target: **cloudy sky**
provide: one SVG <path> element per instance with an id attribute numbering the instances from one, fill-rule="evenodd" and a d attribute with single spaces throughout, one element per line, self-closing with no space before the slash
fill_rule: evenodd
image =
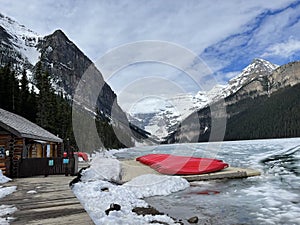
<path id="1" fill-rule="evenodd" d="M 253 0 L 249 1 L 243 0 L 110 0 L 67 0 L 63 1 L 37 0 L 26 0 L 22 1 L 0 0 L 1 8 L 1 13 L 14 19 L 20 23 L 42 35 L 50 34 L 56 29 L 62 29 L 73 42 L 89 57 L 95 62 L 108 52 L 119 46 L 138 41 L 149 40 L 156 40 L 175 44 L 191 51 L 202 59 L 206 66 L 211 70 L 214 77 L 218 82 L 224 83 L 237 74 L 255 58 L 262 58 L 281 65 L 290 61 L 299 60 L 300 56 L 300 1 L 288 0 L 277 0 L 269 1 Z M 196 86 L 177 69 L 167 68 L 165 64 L 160 66 L 140 63 L 129 66 L 108 79 L 108 81 L 116 92 L 120 93 L 130 86 L 138 79 L 143 89 L 146 90 L 150 83 L 155 86 L 167 82 L 176 83 L 174 87 L 194 92 L 198 91 Z M 149 81 L 149 77 L 155 77 L 159 81 Z M 146 81 L 140 78 L 147 77 Z"/>

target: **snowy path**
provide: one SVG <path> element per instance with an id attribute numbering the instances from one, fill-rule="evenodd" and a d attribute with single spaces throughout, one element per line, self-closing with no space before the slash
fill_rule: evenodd
<path id="1" fill-rule="evenodd" d="M 67 184 L 75 177 L 57 176 L 41 177 L 17 179 L 3 185 L 4 187 L 13 186 L 17 186 L 17 191 L 1 199 L 1 204 L 8 205 L 12 205 L 16 206 L 18 210 L 12 216 L 17 219 L 10 224 L 14 224 L 64 224 L 94 224 Z"/>

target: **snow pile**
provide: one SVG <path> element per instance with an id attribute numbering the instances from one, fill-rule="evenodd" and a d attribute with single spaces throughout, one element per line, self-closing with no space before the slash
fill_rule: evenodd
<path id="1" fill-rule="evenodd" d="M 93 159 L 91 167 L 84 172 L 82 178 L 83 182 L 75 184 L 73 188 L 73 191 L 93 220 L 95 224 L 156 224 L 152 221 L 158 221 L 170 224 L 176 224 L 173 219 L 165 215 L 161 215 L 151 216 L 153 215 L 139 216 L 131 211 L 136 207 L 147 207 L 148 205 L 142 198 L 157 195 L 165 195 L 182 190 L 188 187 L 189 183 L 185 180 L 179 177 L 174 177 L 162 175 L 143 175 L 134 179 L 123 185 L 115 185 L 108 181 L 116 181 L 120 175 L 121 169 L 119 161 L 106 155 L 99 154 Z M 105 210 L 109 209 L 112 203 L 121 205 L 121 211 L 110 211 L 108 215 L 106 215 Z"/>
<path id="2" fill-rule="evenodd" d="M 154 196 L 159 195 L 168 195 L 174 192 L 176 192 L 184 189 L 188 187 L 189 187 L 189 182 L 184 179 L 180 177 L 170 176 L 165 176 L 153 174 L 145 174 L 147 175 L 142 175 L 133 179 L 130 181 L 124 184 L 123 186 L 135 193 L 138 198 L 142 198 Z"/>
<path id="3" fill-rule="evenodd" d="M 11 179 L 3 175 L 2 170 L 0 170 L 0 184 L 2 184 L 10 181 Z"/>
<path id="4" fill-rule="evenodd" d="M 36 194 L 38 192 L 34 190 L 29 190 L 31 191 L 27 191 L 27 194 Z"/>
<path id="5" fill-rule="evenodd" d="M 0 224 L 3 225 L 8 225 L 10 220 L 11 220 L 15 219 L 12 217 L 7 216 L 10 215 L 14 213 L 16 210 L 17 212 L 17 208 L 13 206 L 4 205 L 0 205 Z"/>
<path id="6" fill-rule="evenodd" d="M 14 192 L 14 190 L 15 192 L 17 187 L 15 186 L 8 187 L 4 187 L 0 186 L 0 199 Z"/>
<path id="7" fill-rule="evenodd" d="M 120 175 L 121 169 L 120 162 L 116 159 L 112 158 L 112 156 L 107 153 L 103 152 L 105 153 L 98 153 L 96 154 L 91 162 L 91 167 L 83 172 L 83 174 L 82 181 L 85 182 L 99 180 L 112 181 L 116 181 L 116 182 L 120 180 Z"/>
<path id="8" fill-rule="evenodd" d="M 3 225 L 9 224 L 9 222 L 12 218 L 6 216 L 13 213 L 17 210 L 16 207 L 4 205 L 0 205 L 0 224 Z M 17 186 L 8 187 L 4 187 L 0 186 L 0 199 L 16 191 Z M 3 175 L 2 170 L 0 170 L 0 184 L 2 184 L 10 181 L 11 179 Z M 2 218 L 5 217 L 7 218 Z"/>

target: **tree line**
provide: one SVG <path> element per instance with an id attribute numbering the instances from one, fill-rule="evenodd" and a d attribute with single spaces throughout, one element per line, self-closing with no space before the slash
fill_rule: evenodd
<path id="1" fill-rule="evenodd" d="M 268 138 L 283 138 L 300 137 L 300 84 L 291 87 L 287 87 L 278 91 L 270 96 L 261 96 L 254 99 L 248 98 L 243 101 L 228 107 L 227 110 L 230 112 L 237 112 L 243 108 L 243 111 L 228 119 L 226 129 L 225 140 L 257 139 Z"/>
<path id="2" fill-rule="evenodd" d="M 220 118 L 226 120 L 226 128 L 224 136 L 224 141 L 245 140 L 259 139 L 280 138 L 285 138 L 300 137 L 300 84 L 297 85 L 286 87 L 279 90 L 269 96 L 265 95 L 254 98 L 249 97 L 232 104 L 226 106 L 227 113 L 226 118 Z M 190 115 L 184 122 L 184 127 L 180 126 L 178 130 L 169 135 L 164 143 L 174 143 L 178 141 L 177 139 L 181 138 L 180 142 L 188 142 L 191 140 L 186 140 L 184 139 L 186 132 L 195 133 L 195 137 L 191 142 L 206 142 L 210 140 L 213 141 L 211 134 L 211 125 L 212 121 L 210 108 L 206 107 Z M 198 127 L 197 125 L 194 131 L 193 128 L 195 121 L 199 121 Z M 209 127 L 206 132 L 203 132 L 205 126 Z M 219 131 L 216 128 L 214 132 Z M 200 132 L 197 132 L 200 128 Z"/>

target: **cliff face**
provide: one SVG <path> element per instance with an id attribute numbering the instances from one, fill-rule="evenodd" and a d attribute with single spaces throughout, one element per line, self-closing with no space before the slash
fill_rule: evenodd
<path id="1" fill-rule="evenodd" d="M 44 69 L 48 70 L 53 78 L 57 84 L 65 90 L 68 95 L 73 95 L 76 87 L 82 75 L 92 63 L 84 54 L 84 53 L 79 50 L 75 44 L 71 42 L 61 30 L 57 30 L 52 34 L 43 38 L 38 44 L 37 47 L 40 53 L 40 60 Z"/>
<path id="2" fill-rule="evenodd" d="M 110 87 L 103 79 L 102 75 L 89 58 L 72 42 L 68 38 L 61 30 L 57 30 L 52 34 L 43 38 L 38 44 L 37 47 L 41 55 L 40 60 L 44 69 L 50 72 L 51 76 L 53 79 L 54 83 L 68 95 L 73 97 L 79 81 L 85 73 L 91 74 L 93 78 L 98 79 L 85 82 L 91 82 L 91 86 L 94 83 L 98 83 L 102 88 L 99 96 L 97 100 L 97 108 L 106 115 L 111 115 L 111 108 L 117 97 Z M 90 110 L 94 110 L 93 101 L 92 96 L 95 94 L 92 88 L 80 94 Z M 126 116 L 119 106 L 115 103 L 114 107 L 114 111 L 118 116 L 118 120 L 127 121 Z"/>
<path id="3" fill-rule="evenodd" d="M 293 86 L 299 83 L 300 83 L 300 63 L 299 61 L 297 62 L 291 62 L 282 66 L 277 69 L 270 75 L 268 80 L 271 91 L 272 92 L 274 92 L 281 88 L 283 88 L 289 86 Z"/>

